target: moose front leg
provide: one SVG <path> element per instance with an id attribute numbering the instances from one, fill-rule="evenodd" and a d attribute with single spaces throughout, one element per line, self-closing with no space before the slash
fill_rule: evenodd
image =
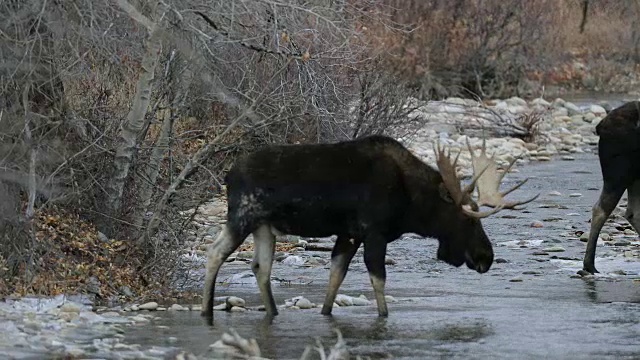
<path id="1" fill-rule="evenodd" d="M 386 279 L 385 259 L 387 243 L 384 239 L 376 237 L 368 237 L 364 244 L 364 261 L 368 271 L 376 299 L 378 311 L 380 317 L 388 317 L 388 309 L 386 303 L 384 291 Z"/>
<path id="2" fill-rule="evenodd" d="M 344 279 L 348 270 L 349 265 L 362 242 L 354 239 L 353 241 L 348 237 L 339 236 L 336 240 L 331 257 L 331 265 L 329 285 L 323 306 L 321 312 L 322 315 L 330 315 L 332 311 L 333 305 L 338 292 L 338 290 Z"/>
<path id="3" fill-rule="evenodd" d="M 208 319 L 208 323 L 212 324 L 213 318 L 213 304 L 215 285 L 218 272 L 220 268 L 229 255 L 237 249 L 243 241 L 245 236 L 241 235 L 229 228 L 229 226 L 225 225 L 215 241 L 209 248 L 207 252 L 207 258 L 201 315 Z"/>

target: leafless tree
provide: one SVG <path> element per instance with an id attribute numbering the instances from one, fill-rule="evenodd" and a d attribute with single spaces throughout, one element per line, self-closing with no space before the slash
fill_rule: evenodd
<path id="1" fill-rule="evenodd" d="M 235 155 L 267 143 L 331 141 L 383 130 L 401 120 L 406 99 L 403 94 L 383 102 L 383 73 L 370 80 L 361 72 L 375 69 L 363 66 L 376 57 L 362 36 L 361 21 L 384 21 L 384 16 L 368 13 L 378 1 L 349 2 L 288 0 L 233 1 L 170 1 L 148 2 L 117 0 L 101 2 L 86 0 L 55 1 L 49 0 L 3 1 L 2 10 L 2 70 L 0 121 L 11 126 L 2 126 L 1 186 L 9 190 L 5 204 L 15 210 L 26 204 L 20 218 L 27 221 L 44 205 L 53 203 L 70 209 L 93 222 L 110 238 L 137 238 L 142 249 L 168 249 L 158 242 L 178 243 L 182 224 L 178 211 L 212 195 L 225 169 Z M 360 101 L 377 105 L 368 112 L 360 112 L 358 130 L 354 130 L 352 105 Z"/>

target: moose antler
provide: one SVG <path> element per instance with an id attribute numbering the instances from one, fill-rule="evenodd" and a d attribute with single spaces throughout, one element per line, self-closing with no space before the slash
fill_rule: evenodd
<path id="1" fill-rule="evenodd" d="M 456 172 L 456 167 L 460 152 L 452 162 L 449 150 L 445 154 L 445 149 L 440 147 L 439 141 L 437 144 L 434 144 L 434 152 L 436 156 L 436 163 L 442 178 L 444 185 L 455 204 L 461 206 L 464 213 L 475 218 L 483 218 L 491 215 L 501 210 L 501 206 L 494 207 L 492 210 L 481 212 L 474 210 L 470 205 L 472 201 L 470 196 L 477 182 L 484 172 L 487 170 L 488 166 L 478 173 L 475 173 L 470 183 L 462 189 L 461 184 Z"/>
<path id="2" fill-rule="evenodd" d="M 472 160 L 473 172 L 477 173 L 478 169 L 483 169 L 481 175 L 476 182 L 478 197 L 477 201 L 478 206 L 501 207 L 505 209 L 516 209 L 516 206 L 528 203 L 538 198 L 539 194 L 527 200 L 521 201 L 505 201 L 504 196 L 512 192 L 520 187 L 529 180 L 527 178 L 520 182 L 507 191 L 500 192 L 499 188 L 502 180 L 520 157 L 513 159 L 503 173 L 498 173 L 498 167 L 493 157 L 488 157 L 486 151 L 486 140 L 483 139 L 480 155 L 476 155 L 467 138 L 466 141 Z"/>

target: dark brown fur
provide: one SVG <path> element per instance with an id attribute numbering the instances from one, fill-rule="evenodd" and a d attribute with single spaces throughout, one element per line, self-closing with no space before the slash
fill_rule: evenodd
<path id="1" fill-rule="evenodd" d="M 596 127 L 596 131 L 599 136 L 598 153 L 603 179 L 603 187 L 599 200 L 593 207 L 591 226 L 584 262 L 584 270 L 590 273 L 597 272 L 594 264 L 596 243 L 603 224 L 617 205 L 625 190 L 628 190 L 628 205 L 625 216 L 636 230 L 640 232 L 640 102 L 634 101 L 625 104 L 611 111 Z"/>

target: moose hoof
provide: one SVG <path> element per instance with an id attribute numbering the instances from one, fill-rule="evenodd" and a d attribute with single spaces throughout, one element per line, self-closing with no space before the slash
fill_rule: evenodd
<path id="1" fill-rule="evenodd" d="M 590 266 L 585 265 L 582 270 L 578 271 L 578 275 L 584 276 L 588 275 L 592 275 L 600 272 L 594 267 L 596 266 L 592 265 L 588 265 Z"/>

